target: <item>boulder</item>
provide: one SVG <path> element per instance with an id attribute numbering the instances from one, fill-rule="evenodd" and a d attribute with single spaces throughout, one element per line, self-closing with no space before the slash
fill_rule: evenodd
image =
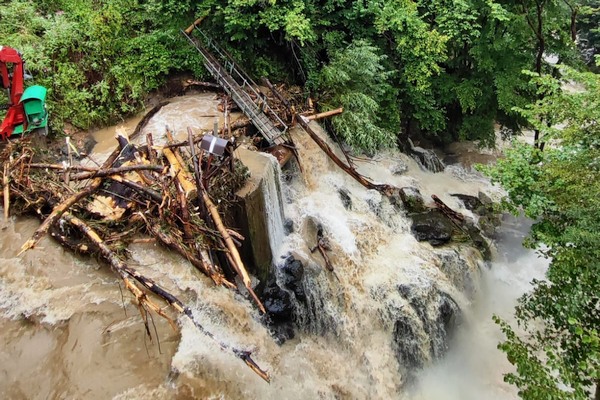
<path id="1" fill-rule="evenodd" d="M 428 241 L 433 246 L 440 246 L 450 241 L 455 228 L 453 224 L 443 213 L 435 209 L 434 209 L 421 213 L 412 215 L 413 222 L 411 229 L 413 233 L 418 241 Z"/>
<path id="2" fill-rule="evenodd" d="M 461 319 L 461 311 L 455 300 L 449 295 L 441 291 L 434 285 L 399 284 L 398 290 L 408 303 L 409 307 L 404 307 L 396 318 L 393 336 L 396 353 L 398 360 L 409 372 L 414 369 L 422 367 L 426 362 L 443 357 L 447 350 L 451 339 Z"/>
<path id="3" fill-rule="evenodd" d="M 451 196 L 456 197 L 463 202 L 464 205 L 466 209 L 476 212 L 482 208 L 483 204 L 479 198 L 474 196 L 463 194 L 451 194 Z"/>
<path id="4" fill-rule="evenodd" d="M 345 209 L 350 210 L 352 209 L 352 200 L 350 196 L 350 192 L 348 190 L 344 188 L 339 188 L 338 191 L 340 198 Z"/>
<path id="5" fill-rule="evenodd" d="M 398 195 L 407 212 L 412 213 L 419 213 L 425 211 L 426 209 L 423 197 L 418 189 L 414 187 L 404 187 L 399 189 Z"/>
<path id="6" fill-rule="evenodd" d="M 306 300 L 306 296 L 302 279 L 304 275 L 304 267 L 303 263 L 292 255 L 290 255 L 285 260 L 283 264 L 279 268 L 279 279 L 282 286 L 295 294 L 297 300 L 303 302 Z"/>
<path id="7" fill-rule="evenodd" d="M 270 281 L 263 291 L 262 296 L 263 305 L 272 321 L 277 322 L 282 322 L 291 321 L 293 314 L 294 308 L 292 303 L 291 296 L 288 292 L 280 288 L 274 281 Z"/>

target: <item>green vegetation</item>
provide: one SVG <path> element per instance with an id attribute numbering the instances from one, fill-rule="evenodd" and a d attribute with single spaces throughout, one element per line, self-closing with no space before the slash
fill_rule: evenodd
<path id="1" fill-rule="evenodd" d="M 49 87 L 51 111 L 56 126 L 67 120 L 81 129 L 109 122 L 140 109 L 148 92 L 160 86 L 167 75 L 180 71 L 190 71 L 200 77 L 205 74 L 198 57 L 178 32 L 200 15 L 207 15 L 202 25 L 253 74 L 304 85 L 322 111 L 342 106 L 349 112 L 333 120 L 333 127 L 342 138 L 358 149 L 372 151 L 377 147 L 394 145 L 399 137 L 410 135 L 425 137 L 441 143 L 458 139 L 473 139 L 491 145 L 495 121 L 515 130 L 528 123 L 514 108 L 523 107 L 537 98 L 522 70 L 551 74 L 553 67 L 544 61 L 543 54 L 559 56 L 561 62 L 576 65 L 580 59 L 573 36 L 580 22 L 590 49 L 597 45 L 596 0 L 521 0 L 517 2 L 494 0 L 415 1 L 411 0 L 267 0 L 145 1 L 103 0 L 92 2 L 77 0 L 11 0 L 0 5 L 0 33 L 4 44 L 21 49 L 39 83 Z"/>
<path id="2" fill-rule="evenodd" d="M 179 31 L 199 16 L 208 16 L 201 25 L 254 75 L 303 85 L 322 111 L 343 106 L 347 112 L 332 119 L 332 128 L 344 141 L 359 150 L 373 152 L 412 135 L 442 143 L 459 139 L 479 140 L 483 144 L 493 144 L 495 122 L 514 131 L 526 126 L 536 131 L 536 147 L 516 145 L 490 174 L 508 190 L 506 206 L 514 210 L 522 209 L 536 221 L 529 244 L 552 259 L 547 282 L 536 282 L 534 290 L 522 299 L 517 311 L 520 331 L 498 320 L 508 339 L 501 346 L 518 370 L 506 379 L 519 387 L 523 399 L 583 399 L 599 386 L 600 286 L 599 282 L 600 234 L 600 186 L 597 181 L 600 164 L 600 85 L 599 76 L 549 64 L 544 57 L 553 55 L 561 64 L 582 69 L 593 64 L 600 48 L 599 0 L 205 0 L 201 2 L 166 0 L 11 0 L 0 3 L 0 43 L 21 50 L 37 83 L 48 87 L 53 126 L 69 122 L 80 129 L 112 122 L 141 108 L 148 93 L 163 84 L 166 77 L 177 72 L 191 72 L 200 78 L 207 76 L 197 52 L 186 43 Z M 569 80 L 581 81 L 586 90 L 574 92 L 564 89 Z"/>
<path id="3" fill-rule="evenodd" d="M 542 100 L 519 111 L 540 131 L 542 140 L 548 143 L 544 151 L 523 144 L 515 146 L 497 166 L 488 170 L 493 179 L 501 183 L 508 191 L 507 206 L 523 209 L 528 217 L 538 221 L 533 227 L 529 244 L 551 259 L 546 281 L 535 282 L 533 291 L 521 298 L 516 314 L 519 325 L 517 329 L 497 319 L 508 339 L 499 346 L 517 368 L 516 373 L 507 374 L 507 381 L 519 387 L 523 399 L 589 399 L 595 389 L 595 399 L 600 398 L 600 234 L 600 187 L 598 180 L 600 167 L 600 75 L 565 70 L 563 81 L 546 76 L 532 78 Z M 584 88 L 575 92 L 567 87 L 574 81 L 580 82 Z"/>
<path id="4" fill-rule="evenodd" d="M 80 128 L 109 123 L 140 109 L 147 93 L 162 84 L 167 73 L 183 70 L 190 70 L 200 75 L 204 73 L 196 53 L 181 44 L 179 29 L 184 23 L 185 18 L 171 19 L 167 7 L 158 1 L 144 2 L 112 0 L 97 2 L 70 0 L 44 1 L 17 1 L 0 3 L 0 35 L 3 45 L 14 47 L 23 53 L 27 67 L 34 75 L 36 84 L 45 85 L 49 90 L 49 104 L 53 126 L 59 127 L 67 121 Z"/>

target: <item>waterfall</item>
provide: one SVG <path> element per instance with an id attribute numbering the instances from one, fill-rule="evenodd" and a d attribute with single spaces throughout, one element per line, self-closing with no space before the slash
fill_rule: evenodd
<path id="1" fill-rule="evenodd" d="M 431 172 L 436 173 L 444 171 L 445 166 L 434 151 L 415 146 L 410 138 L 408 138 L 410 154 L 422 167 Z"/>
<path id="2" fill-rule="evenodd" d="M 188 261 L 150 242 L 131 246 L 131 264 L 184 299 L 198 320 L 222 345 L 252 351 L 252 358 L 272 375 L 270 386 L 260 379 L 242 362 L 182 318 L 180 336 L 161 318 L 155 318 L 158 342 L 148 342 L 135 303 L 123 300 L 114 277 L 104 265 L 73 256 L 49 242 L 17 258 L 20 244 L 33 233 L 39 222 L 4 222 L 0 251 L 0 340 L 6 352 L 0 367 L 0 393 L 5 398 L 41 398 L 55 392 L 59 397 L 99 399 L 195 398 L 260 399 L 355 399 L 444 400 L 515 399 L 517 391 L 502 381 L 502 373 L 511 369 L 504 355 L 496 347 L 503 335 L 490 319 L 494 312 L 509 320 L 517 297 L 525 290 L 534 270 L 540 271 L 540 260 L 531 252 L 520 249 L 520 227 L 515 226 L 507 246 L 497 252 L 507 258 L 487 265 L 467 242 L 438 247 L 417 241 L 411 233 L 411 222 L 405 211 L 377 192 L 365 189 L 345 174 L 300 130 L 293 133 L 303 170 L 281 180 L 281 172 L 274 157 L 269 156 L 269 167 L 261 184 L 270 245 L 274 260 L 287 260 L 277 268 L 277 283 L 293 308 L 293 328 L 297 336 L 279 345 L 252 303 L 235 292 L 219 286 L 190 267 Z M 418 189 L 427 201 L 434 193 L 452 208 L 469 217 L 474 217 L 452 193 L 494 195 L 492 184 L 474 172 L 451 166 L 435 175 L 419 167 L 409 155 L 391 152 L 379 153 L 376 160 L 354 160 L 358 170 L 373 181 Z M 180 98 L 155 117 L 158 132 L 168 123 L 180 131 L 203 118 L 211 129 L 214 118 L 201 117 L 217 108 L 212 95 Z M 329 242 L 333 272 L 327 270 L 320 252 L 311 252 L 319 226 Z M 400 161 L 409 168 L 402 174 L 392 173 Z M 293 230 L 284 234 L 284 218 L 293 222 Z"/>
<path id="3" fill-rule="evenodd" d="M 283 202 L 281 194 L 281 168 L 276 158 L 270 154 L 260 153 L 269 160 L 269 166 L 264 177 L 261 182 L 261 189 L 264 199 L 264 206 L 266 217 L 269 236 L 269 244 L 274 261 L 279 255 L 281 245 L 284 241 L 285 234 L 284 229 L 284 213 Z"/>

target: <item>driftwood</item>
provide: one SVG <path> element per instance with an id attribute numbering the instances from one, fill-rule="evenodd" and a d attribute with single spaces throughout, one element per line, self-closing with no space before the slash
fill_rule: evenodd
<path id="1" fill-rule="evenodd" d="M 176 324 L 166 313 L 147 296 L 145 292 L 136 285 L 132 280 L 134 280 L 144 288 L 161 298 L 170 305 L 173 309 L 189 318 L 197 329 L 217 343 L 220 348 L 224 351 L 231 351 L 236 356 L 240 358 L 256 373 L 263 379 L 268 382 L 270 381 L 268 373 L 259 367 L 251 357 L 251 352 L 240 350 L 232 347 L 220 341 L 198 321 L 193 314 L 191 309 L 175 296 L 160 286 L 153 280 L 144 276 L 134 269 L 125 264 L 106 244 L 95 231 L 81 220 L 66 212 L 63 216 L 64 220 L 74 226 L 87 236 L 90 241 L 98 248 L 103 258 L 110 264 L 111 268 L 123 281 L 128 290 L 130 290 L 135 297 L 143 317 L 144 315 L 143 308 L 149 309 L 168 320 L 175 331 L 176 329 Z M 148 331 L 147 320 L 145 320 L 147 332 Z"/>
<path id="2" fill-rule="evenodd" d="M 184 90 L 188 89 L 190 87 L 196 87 L 207 88 L 211 90 L 223 90 L 221 86 L 215 83 L 199 81 L 191 79 L 188 79 L 183 82 L 183 86 Z"/>
<path id="3" fill-rule="evenodd" d="M 465 218 L 463 215 L 455 211 L 446 205 L 439 197 L 434 194 L 431 196 L 437 208 L 450 219 L 457 222 L 460 224 L 464 223 Z"/>
<path id="4" fill-rule="evenodd" d="M 331 272 L 334 272 L 334 268 L 326 252 L 331 250 L 331 248 L 328 240 L 324 235 L 322 226 L 317 229 L 316 245 L 310 249 L 311 253 L 314 253 L 317 249 L 324 259 L 326 268 Z"/>
<path id="5" fill-rule="evenodd" d="M 326 142 L 319 137 L 317 133 L 312 130 L 306 117 L 298 116 L 297 120 L 298 122 L 315 142 L 327 155 L 331 160 L 355 180 L 368 189 L 373 189 L 378 191 L 388 197 L 393 195 L 395 187 L 388 184 L 375 184 L 356 171 L 353 167 L 346 164 L 337 156 Z"/>
<path id="6" fill-rule="evenodd" d="M 314 142 L 324 151 L 331 160 L 355 180 L 368 189 L 374 189 L 387 196 L 392 196 L 397 189 L 394 186 L 386 184 L 376 184 L 370 181 L 356 171 L 354 167 L 345 163 L 338 157 L 327 143 L 319 137 L 317 133 L 313 131 L 309 124 L 310 120 L 306 117 L 295 113 L 295 109 L 277 90 L 265 77 L 263 81 L 269 88 L 274 95 L 287 107 L 289 112 L 295 114 L 295 119 L 309 135 Z"/>
<path id="7" fill-rule="evenodd" d="M 305 117 L 310 121 L 317 120 L 337 115 L 341 114 L 343 111 L 343 107 L 341 107 L 336 109 L 328 111 L 310 115 L 306 115 Z"/>
<path id="8" fill-rule="evenodd" d="M 226 254 L 230 259 L 232 265 L 262 313 L 266 313 L 264 306 L 255 293 L 252 287 L 252 282 L 242 261 L 236 246 L 223 223 L 216 206 L 208 195 L 202 183 L 198 181 L 200 177 L 195 177 L 196 185 L 192 184 L 193 180 L 185 169 L 181 168 L 180 156 L 177 148 L 171 149 L 164 148 L 163 152 L 177 174 L 177 178 L 182 185 L 187 197 L 190 192 L 197 193 L 195 188 L 199 187 L 200 192 L 200 197 L 214 224 L 221 236 L 229 252 Z"/>
<path id="9" fill-rule="evenodd" d="M 49 229 L 58 219 L 65 212 L 73 205 L 94 192 L 99 188 L 102 182 L 102 178 L 94 178 L 90 184 L 85 188 L 77 193 L 74 194 L 56 206 L 54 208 L 51 214 L 46 218 L 42 224 L 34 233 L 31 239 L 24 243 L 19 254 L 19 255 L 28 250 L 33 248 L 40 239 L 46 234 Z M 121 152 L 121 149 L 116 149 L 107 159 L 102 166 L 104 168 L 111 166 L 119 156 Z"/>
<path id="10" fill-rule="evenodd" d="M 144 233 L 180 254 L 216 284 L 235 290 L 239 288 L 223 272 L 222 266 L 228 266 L 232 276 L 237 274 L 262 313 L 266 310 L 252 289 L 250 278 L 236 248 L 244 238 L 222 222 L 220 213 L 224 213 L 231 200 L 219 196 L 226 194 L 233 196 L 236 179 L 243 179 L 243 170 L 239 171 L 239 178 L 235 178 L 233 153 L 229 151 L 225 160 L 213 160 L 212 166 L 202 154 L 196 156 L 193 144 L 190 148 L 193 157 L 182 156 L 177 148 L 167 149 L 159 156 L 153 152 L 151 135 L 146 146 L 138 148 L 128 142 L 126 136 L 119 136 L 119 146 L 101 167 L 68 166 L 71 176 L 67 183 L 61 178 L 66 166 L 42 160 L 31 164 L 34 154 L 27 141 L 13 141 L 0 152 L 2 162 L 3 204 L 13 213 L 36 214 L 44 220 L 31 239 L 24 244 L 23 251 L 33 247 L 44 234 L 48 233 L 63 246 L 79 254 L 99 254 L 105 259 L 135 298 L 148 334 L 150 330 L 148 326 L 147 311 L 152 311 L 165 318 L 175 328 L 174 320 L 152 298 L 157 296 L 164 300 L 176 311 L 189 317 L 195 326 L 217 342 L 221 348 L 239 357 L 257 374 L 268 381 L 268 374 L 253 361 L 250 352 L 230 347 L 220 342 L 205 330 L 189 308 L 155 282 L 139 274 L 128 266 L 115 251 L 134 241 L 134 234 Z M 130 204 L 119 217 L 107 222 L 97 214 L 91 212 L 90 205 L 101 196 L 108 197 Z M 189 142 L 196 144 L 199 140 L 190 131 Z M 210 198 L 217 194 L 219 209 Z M 202 179 L 207 168 L 209 179 Z"/>
<path id="11" fill-rule="evenodd" d="M 136 138 L 147 124 L 152 117 L 166 105 L 169 104 L 169 101 L 163 101 L 155 106 L 144 115 L 144 116 L 138 123 L 132 134 L 129 137 L 130 140 Z"/>

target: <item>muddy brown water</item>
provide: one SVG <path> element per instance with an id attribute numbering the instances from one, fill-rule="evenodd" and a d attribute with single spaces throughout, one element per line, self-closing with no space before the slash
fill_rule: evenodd
<path id="1" fill-rule="evenodd" d="M 511 368 L 496 347 L 501 335 L 490 319 L 493 312 L 509 317 L 516 297 L 526 289 L 531 276 L 542 274 L 546 264 L 511 241 L 510 260 L 499 253 L 491 269 L 482 269 L 476 296 L 470 300 L 456 290 L 437 266 L 439 262 L 430 245 L 418 243 L 410 233 L 408 219 L 383 206 L 379 195 L 357 185 L 325 159 L 308 137 L 299 134 L 295 138 L 304 159 L 305 176 L 286 183 L 284 191 L 286 217 L 294 221 L 298 231 L 281 239 L 281 254 L 293 249 L 308 260 L 305 273 L 315 286 L 306 288 L 323 294 L 316 323 L 331 324 L 323 333 L 305 330 L 281 346 L 276 345 L 252 304 L 239 294 L 212 285 L 210 280 L 194 271 L 184 259 L 153 244 L 132 244 L 129 264 L 154 279 L 185 301 L 209 331 L 225 344 L 254 351 L 254 359 L 272 374 L 272 384 L 266 384 L 233 355 L 220 351 L 216 343 L 197 331 L 189 322 L 179 319 L 180 331 L 175 333 L 164 319 L 154 316 L 153 341 L 147 337 L 137 307 L 104 263 L 70 254 L 45 237 L 35 249 L 17 257 L 18 250 L 40 224 L 34 219 L 13 219 L 1 222 L 0 259 L 0 398 L 7 399 L 345 399 L 467 400 L 486 399 L 508 400 L 516 398 L 515 389 L 502 382 L 502 373 Z M 390 320 L 375 317 L 385 311 L 385 303 L 403 300 L 380 291 L 401 281 L 426 286 L 433 282 L 456 296 L 469 318 L 447 356 L 423 369 L 412 387 L 407 387 L 390 343 Z M 360 171 L 376 181 L 389 182 L 398 186 L 417 185 L 427 199 L 434 192 L 452 207 L 469 214 L 450 193 L 458 192 L 476 195 L 479 190 L 496 193 L 486 180 L 469 168 L 451 167 L 436 175 L 421 170 L 411 159 L 395 153 L 384 153 L 375 160 L 358 162 Z M 138 139 L 143 141 L 146 132 L 153 132 L 157 144 L 166 124 L 183 140 L 188 125 L 195 130 L 210 130 L 219 114 L 212 93 L 174 99 L 158 113 Z M 308 216 L 326 224 L 336 256 L 332 256 L 339 279 L 333 279 L 313 259 L 299 231 Z M 135 119 L 94 134 L 99 143 L 93 156 L 97 163 L 112 150 L 115 128 L 131 131 L 139 120 Z M 336 188 L 346 187 L 353 200 L 352 210 L 343 209 Z M 406 175 L 392 175 L 389 168 L 400 160 L 409 166 Z"/>

